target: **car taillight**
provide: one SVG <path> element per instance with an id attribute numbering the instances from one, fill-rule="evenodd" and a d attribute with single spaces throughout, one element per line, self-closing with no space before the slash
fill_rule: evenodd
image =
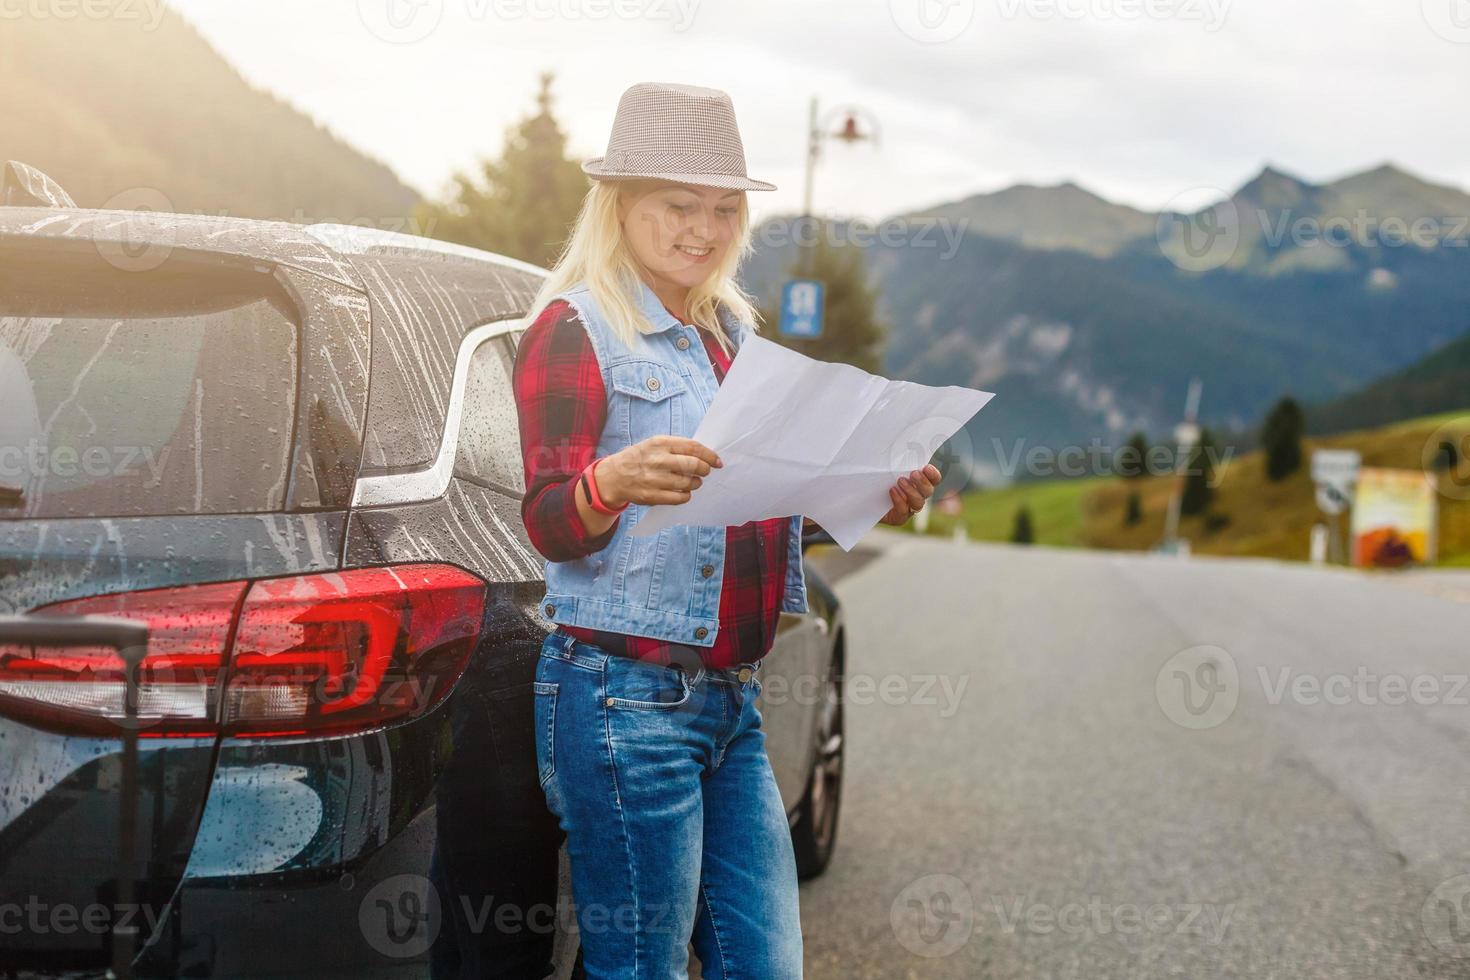
<path id="1" fill-rule="evenodd" d="M 66 601 L 32 610 L 49 616 L 101 614 L 141 620 L 151 629 L 148 650 L 138 670 L 139 708 L 136 726 L 141 736 L 205 736 L 220 732 L 243 736 L 332 735 L 375 728 L 424 713 L 442 701 L 466 667 L 480 633 L 487 588 L 482 579 L 452 566 L 422 563 L 122 593 Z M 0 647 L 0 713 L 66 732 L 115 736 L 123 723 L 123 677 L 120 659 L 112 649 Z"/>
<path id="2" fill-rule="evenodd" d="M 463 671 L 480 632 L 487 586 L 480 579 L 452 566 L 404 565 L 254 582 L 243 604 L 225 691 L 222 723 L 227 735 L 326 734 L 377 727 L 436 706 Z"/>
<path id="3" fill-rule="evenodd" d="M 139 621 L 149 627 L 148 647 L 137 672 L 138 716 L 132 723 L 142 735 L 211 734 L 217 683 L 227 655 L 232 627 L 248 582 L 227 582 L 100 595 L 51 604 L 32 611 L 49 616 L 108 615 Z M 68 734 L 118 735 L 124 723 L 124 668 L 117 650 L 98 647 L 33 647 L 0 646 L 0 713 Z"/>

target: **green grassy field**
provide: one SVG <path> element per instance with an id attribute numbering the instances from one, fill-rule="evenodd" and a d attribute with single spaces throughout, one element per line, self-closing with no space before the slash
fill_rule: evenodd
<path id="1" fill-rule="evenodd" d="M 1172 477 L 1161 476 L 1127 480 L 1109 476 L 1039 482 L 968 493 L 962 498 L 963 514 L 955 519 L 933 511 L 927 533 L 949 536 L 957 520 L 963 521 L 971 540 L 1010 541 L 1017 511 L 1025 505 L 1030 511 L 1036 544 L 1121 550 L 1150 550 L 1162 539 L 1169 498 L 1173 487 Z M 1180 530 L 1196 553 L 1307 560 L 1310 527 L 1322 519 L 1316 506 L 1308 464 L 1276 484 L 1265 477 L 1263 454 L 1254 452 L 1232 457 L 1222 470 L 1211 510 L 1217 527 L 1209 531 L 1202 515 L 1183 518 Z M 1306 461 L 1314 448 L 1352 448 L 1362 453 L 1364 466 L 1421 470 L 1426 443 L 1449 436 L 1463 445 L 1470 434 L 1470 413 L 1460 412 L 1411 420 L 1380 428 L 1303 441 Z M 1460 499 L 1465 493 L 1442 493 L 1439 498 L 1439 565 L 1470 568 L 1470 501 Z M 1124 522 L 1128 494 L 1138 492 L 1143 519 L 1132 526 Z M 1470 486 L 1470 460 L 1460 459 L 1457 488 Z"/>
<path id="2" fill-rule="evenodd" d="M 1029 508 L 1036 543 L 1058 546 L 1085 546 L 1080 503 L 1084 496 L 1111 481 L 1107 477 L 1050 481 L 969 493 L 963 496 L 964 512 L 962 519 L 971 539 L 993 541 L 1010 541 L 1017 510 L 1023 505 Z M 947 518 L 935 511 L 931 516 L 929 533 L 948 535 L 952 533 L 956 519 Z"/>

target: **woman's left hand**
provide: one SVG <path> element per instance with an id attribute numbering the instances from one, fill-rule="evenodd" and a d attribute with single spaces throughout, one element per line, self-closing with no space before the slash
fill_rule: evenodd
<path id="1" fill-rule="evenodd" d="M 934 465 L 928 463 L 923 469 L 913 471 L 906 477 L 901 477 L 896 484 L 889 489 L 890 498 L 893 502 L 893 508 L 881 519 L 880 523 L 896 526 L 901 526 L 923 507 L 927 499 L 931 497 L 938 482 L 942 479 L 942 475 Z"/>

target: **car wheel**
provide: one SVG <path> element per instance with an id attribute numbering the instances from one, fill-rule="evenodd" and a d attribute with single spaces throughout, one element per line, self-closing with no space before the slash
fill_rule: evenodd
<path id="1" fill-rule="evenodd" d="M 826 870 L 834 851 L 841 798 L 845 736 L 842 694 L 843 664 L 839 637 L 839 648 L 834 654 L 814 730 L 815 749 L 811 771 L 792 831 L 798 876 L 802 880 L 814 878 Z"/>

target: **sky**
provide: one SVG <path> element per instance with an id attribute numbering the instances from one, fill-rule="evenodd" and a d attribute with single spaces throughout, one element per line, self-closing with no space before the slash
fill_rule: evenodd
<path id="1" fill-rule="evenodd" d="M 1051 184 L 1071 180 L 1118 202 L 1146 208 L 1198 206 L 1239 186 L 1268 164 L 1311 181 L 1330 180 L 1390 161 L 1436 182 L 1470 187 L 1470 130 L 1464 109 L 1470 89 L 1470 0 L 579 0 L 169 0 L 253 83 L 280 95 L 432 197 L 443 193 L 452 175 L 499 151 L 506 129 L 532 110 L 540 72 L 555 72 L 555 111 L 579 160 L 602 153 L 621 91 L 639 81 L 673 81 L 723 88 L 734 100 L 751 176 L 778 184 L 778 191 L 750 195 L 757 216 L 800 210 L 809 100 L 834 129 L 849 105 L 877 126 L 877 142 L 825 142 L 814 182 L 817 213 L 875 219 L 1020 183 Z"/>

